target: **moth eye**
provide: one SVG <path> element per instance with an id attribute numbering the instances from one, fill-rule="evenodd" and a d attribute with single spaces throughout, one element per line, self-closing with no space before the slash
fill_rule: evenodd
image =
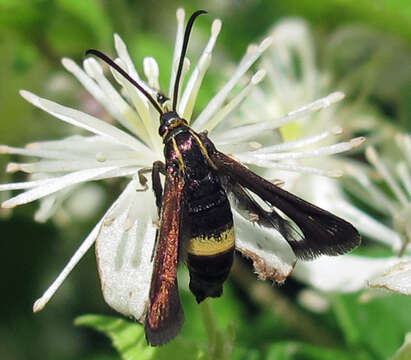
<path id="1" fill-rule="evenodd" d="M 161 104 L 165 103 L 165 102 L 170 99 L 163 94 L 159 92 L 158 94 L 157 92 L 157 101 Z"/>

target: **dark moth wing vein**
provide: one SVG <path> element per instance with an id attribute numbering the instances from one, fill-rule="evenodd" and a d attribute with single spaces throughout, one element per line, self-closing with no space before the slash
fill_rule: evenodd
<path id="1" fill-rule="evenodd" d="M 157 244 L 154 261 L 154 269 L 151 283 L 149 299 L 150 303 L 145 325 L 146 335 L 147 341 L 153 346 L 165 344 L 178 334 L 184 321 L 184 315 L 180 301 L 177 282 L 177 269 L 181 231 L 181 221 L 183 201 L 184 185 L 184 177 L 178 174 L 174 167 L 170 166 L 167 170 L 160 220 L 160 228 L 157 235 Z"/>
<path id="2" fill-rule="evenodd" d="M 358 232 L 350 223 L 293 195 L 252 172 L 238 162 L 226 155 L 217 151 L 212 143 L 204 136 L 202 136 L 209 150 L 210 157 L 212 158 L 221 174 L 229 177 L 233 183 L 237 182 L 257 195 L 262 199 L 280 210 L 295 222 L 305 236 L 297 241 L 293 236 L 287 238 L 287 228 L 283 234 L 292 247 L 297 257 L 308 260 L 320 255 L 338 255 L 343 254 L 351 250 L 360 244 L 360 236 Z M 280 230 L 282 225 L 279 222 Z"/>

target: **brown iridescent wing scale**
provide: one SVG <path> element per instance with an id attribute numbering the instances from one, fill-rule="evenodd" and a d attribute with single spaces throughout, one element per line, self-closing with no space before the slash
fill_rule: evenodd
<path id="1" fill-rule="evenodd" d="M 181 234 L 181 219 L 183 212 L 183 202 L 184 178 L 180 174 L 171 167 L 167 169 L 160 219 L 160 228 L 157 235 L 157 244 L 154 261 L 154 268 L 149 297 L 150 303 L 145 325 L 146 335 L 148 343 L 154 346 L 165 344 L 178 334 L 184 321 L 184 314 L 181 305 L 178 291 L 177 278 L 177 272 L 178 258 Z"/>
<path id="2" fill-rule="evenodd" d="M 212 143 L 203 134 L 203 138 L 207 145 L 209 152 L 221 175 L 229 177 L 232 183 L 237 183 L 255 194 L 275 208 L 277 208 L 296 224 L 301 231 L 303 236 L 287 236 L 286 232 L 282 232 L 284 236 L 291 246 L 298 257 L 307 260 L 314 258 L 320 255 L 338 255 L 346 253 L 360 244 L 360 236 L 357 230 L 348 222 L 276 186 L 270 182 L 252 172 L 237 161 L 226 155 L 217 151 Z M 292 228 L 288 227 L 283 229 L 288 231 Z M 272 219 L 275 214 L 274 211 L 271 215 Z M 294 231 L 288 234 L 297 234 Z M 285 225 L 282 221 L 277 223 Z"/>

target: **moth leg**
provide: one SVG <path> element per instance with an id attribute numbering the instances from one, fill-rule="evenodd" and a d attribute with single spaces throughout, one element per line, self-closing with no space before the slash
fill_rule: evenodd
<path id="1" fill-rule="evenodd" d="M 156 204 L 159 208 L 161 204 L 162 194 L 162 187 L 159 174 L 165 175 L 165 164 L 159 161 L 154 162 L 152 167 L 148 167 L 142 168 L 138 171 L 138 175 L 139 181 L 143 188 L 136 191 L 144 191 L 148 190 L 147 179 L 145 175 L 146 174 L 151 172 L 152 176 L 152 185 L 156 198 Z"/>
<path id="2" fill-rule="evenodd" d="M 144 187 L 142 189 L 138 189 L 135 191 L 146 191 L 148 190 L 147 179 L 144 175 L 152 171 L 152 168 L 148 167 L 144 168 L 140 168 L 142 169 L 138 170 L 138 176 L 140 184 Z"/>
<path id="3" fill-rule="evenodd" d="M 160 173 L 164 175 L 166 174 L 165 168 L 165 164 L 161 161 L 157 161 L 153 163 L 153 166 L 151 170 L 152 172 L 152 185 L 153 189 L 156 199 L 156 205 L 158 209 L 158 213 L 160 214 L 162 201 L 163 190 L 160 178 Z"/>
<path id="4" fill-rule="evenodd" d="M 160 178 L 160 173 L 164 175 L 166 174 L 165 168 L 165 164 L 160 161 L 156 161 L 155 163 L 154 161 L 152 168 L 150 168 L 150 170 L 152 174 L 152 187 L 155 195 L 156 201 L 156 205 L 158 210 L 158 214 L 160 217 L 161 212 L 162 198 L 163 190 Z M 155 252 L 156 247 L 157 249 L 157 237 L 156 235 L 155 245 L 154 243 L 153 251 L 151 256 L 151 260 L 155 259 L 154 258 Z"/>

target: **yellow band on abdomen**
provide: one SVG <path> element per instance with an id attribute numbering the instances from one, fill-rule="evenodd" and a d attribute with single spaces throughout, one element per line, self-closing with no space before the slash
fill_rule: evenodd
<path id="1" fill-rule="evenodd" d="M 232 227 L 215 236 L 201 236 L 190 239 L 188 247 L 188 253 L 195 255 L 202 256 L 207 256 L 216 255 L 227 251 L 233 248 L 235 243 L 234 228 Z"/>

